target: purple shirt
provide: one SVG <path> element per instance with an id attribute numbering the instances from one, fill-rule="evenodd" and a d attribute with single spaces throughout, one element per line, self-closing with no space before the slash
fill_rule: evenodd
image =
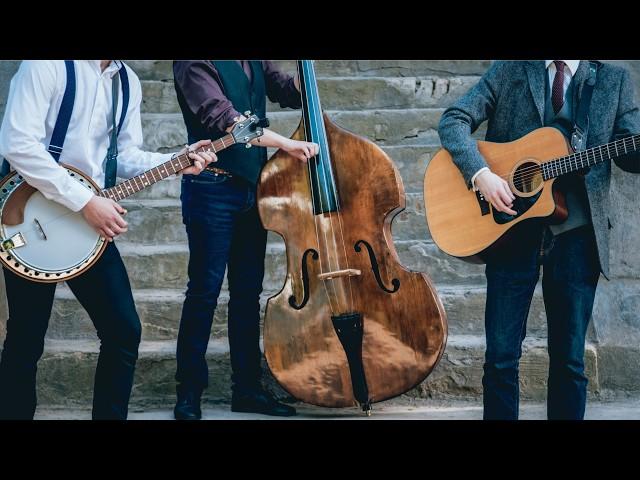
<path id="1" fill-rule="evenodd" d="M 182 94 L 185 103 L 194 116 L 200 119 L 201 125 L 205 128 L 214 136 L 218 136 L 224 133 L 234 122 L 233 118 L 241 115 L 227 98 L 224 93 L 221 80 L 217 70 L 212 62 L 204 60 L 194 61 L 174 61 L 173 66 L 174 77 L 176 86 Z M 301 108 L 300 94 L 295 86 L 293 77 L 277 70 L 271 61 L 263 60 L 262 64 L 264 73 L 266 94 L 271 101 L 279 103 L 282 108 Z M 251 82 L 251 70 L 248 60 L 238 61 Z"/>

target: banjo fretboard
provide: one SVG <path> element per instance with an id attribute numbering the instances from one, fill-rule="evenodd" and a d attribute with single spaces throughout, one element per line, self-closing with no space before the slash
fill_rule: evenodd
<path id="1" fill-rule="evenodd" d="M 118 184 L 110 188 L 101 191 L 100 196 L 109 198 L 115 201 L 119 201 L 136 193 L 193 165 L 193 161 L 186 153 L 176 156 L 170 160 L 159 165 L 139 175 Z M 206 146 L 195 150 L 194 152 L 211 152 L 215 153 L 231 146 L 236 143 L 234 136 L 231 133 Z"/>

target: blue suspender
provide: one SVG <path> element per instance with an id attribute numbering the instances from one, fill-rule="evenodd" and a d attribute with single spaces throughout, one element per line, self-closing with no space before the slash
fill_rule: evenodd
<path id="1" fill-rule="evenodd" d="M 74 64 L 73 60 L 65 60 L 65 64 L 67 76 L 67 80 L 66 87 L 58 115 L 51 138 L 48 150 L 57 163 L 62 152 L 74 105 L 76 89 L 76 81 Z"/>
<path id="2" fill-rule="evenodd" d="M 67 76 L 66 86 L 58 115 L 52 134 L 48 150 L 56 162 L 58 162 L 61 154 L 68 129 L 75 101 L 76 87 L 76 80 L 75 69 L 73 60 L 65 60 L 65 65 Z M 118 126 L 117 134 L 119 134 L 124 122 L 129 102 L 129 87 L 128 76 L 124 64 L 119 71 L 122 86 L 123 96 L 123 106 Z M 0 176 L 6 176 L 10 170 L 10 166 L 6 159 L 4 159 L 0 171 Z M 106 168 L 115 172 L 117 159 L 113 157 L 107 164 Z M 109 165 L 109 163 L 114 163 L 114 165 Z"/>

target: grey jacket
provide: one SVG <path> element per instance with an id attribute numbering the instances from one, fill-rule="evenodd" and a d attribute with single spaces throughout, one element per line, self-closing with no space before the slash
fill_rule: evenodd
<path id="1" fill-rule="evenodd" d="M 471 136 L 483 121 L 488 120 L 486 140 L 500 143 L 513 141 L 544 125 L 545 85 L 546 70 L 544 61 L 496 61 L 475 86 L 464 96 L 444 112 L 439 125 L 439 134 L 443 147 L 449 151 L 469 185 L 472 177 L 479 169 L 487 166 L 477 147 L 476 142 Z M 640 112 L 634 98 L 634 88 L 629 74 L 625 69 L 602 63 L 598 73 L 589 112 L 589 129 L 587 139 L 587 148 L 600 145 L 633 134 L 640 133 Z M 612 226 L 609 216 L 609 190 L 611 174 L 611 162 L 604 162 L 591 168 L 585 176 L 585 182 L 598 249 L 602 274 L 609 276 L 609 230 Z M 581 61 L 574 78 L 574 111 L 577 107 L 582 90 L 589 74 L 588 61 Z M 617 159 L 615 163 L 624 170 L 640 174 L 640 154 L 631 154 Z"/>

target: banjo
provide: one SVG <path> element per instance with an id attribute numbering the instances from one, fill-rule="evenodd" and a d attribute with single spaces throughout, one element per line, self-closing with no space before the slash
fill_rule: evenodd
<path id="1" fill-rule="evenodd" d="M 4 266 L 20 276 L 36 282 L 50 283 L 64 281 L 79 275 L 90 268 L 100 257 L 108 245 L 107 240 L 96 232 L 84 219 L 80 211 L 74 212 L 56 202 L 48 200 L 36 189 L 28 184 L 22 176 L 13 171 L 0 181 L 0 261 Z M 89 177 L 77 169 L 68 165 L 61 164 L 72 178 L 96 195 L 119 201 L 179 172 L 193 164 L 187 152 L 110 188 L 102 189 Z M 261 136 L 268 122 L 246 112 L 247 119 L 237 123 L 229 134 L 204 147 L 198 148 L 195 152 L 217 152 L 236 144 L 245 143 L 247 148 L 252 147 L 248 142 Z"/>

